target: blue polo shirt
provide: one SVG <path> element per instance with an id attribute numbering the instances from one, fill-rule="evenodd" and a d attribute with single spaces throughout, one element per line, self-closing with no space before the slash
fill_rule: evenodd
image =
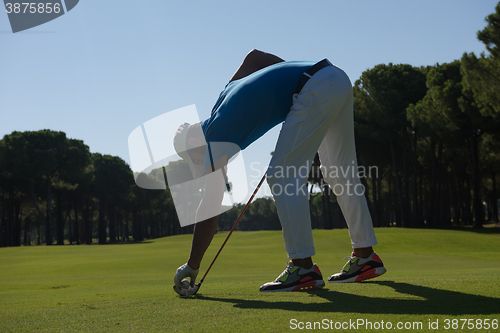
<path id="1" fill-rule="evenodd" d="M 202 122 L 201 126 L 207 142 L 227 142 L 237 145 L 242 151 L 276 125 L 284 121 L 292 105 L 294 93 L 301 75 L 317 62 L 311 61 L 290 61 L 275 64 L 262 69 L 238 80 L 230 81 L 221 93 L 211 112 L 211 116 Z M 230 151 L 229 156 L 237 153 Z"/>

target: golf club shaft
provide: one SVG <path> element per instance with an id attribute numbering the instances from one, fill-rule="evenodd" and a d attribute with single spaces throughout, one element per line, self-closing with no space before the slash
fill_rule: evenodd
<path id="1" fill-rule="evenodd" d="M 201 285 L 214 263 L 217 258 L 228 240 L 232 233 L 235 229 L 239 222 L 241 218 L 252 201 L 259 189 L 261 185 L 266 177 L 266 173 L 265 173 L 259 183 L 246 205 L 233 226 L 219 250 L 208 268 L 203 277 L 200 281 L 198 285 L 201 286 Z"/>

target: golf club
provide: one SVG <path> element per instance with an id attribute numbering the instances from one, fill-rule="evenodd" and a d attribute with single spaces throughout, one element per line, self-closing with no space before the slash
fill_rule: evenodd
<path id="1" fill-rule="evenodd" d="M 240 214 L 238 218 L 227 236 L 221 247 L 212 261 L 210 265 L 202 278 L 199 283 L 194 285 L 193 287 L 189 286 L 188 288 L 181 288 L 179 291 L 174 284 L 173 289 L 181 296 L 186 296 L 195 295 L 198 291 L 205 278 L 225 245 L 232 233 L 235 229 L 243 215 L 255 196 L 264 180 L 266 177 L 266 173 L 265 173 L 256 188 L 246 205 Z"/>

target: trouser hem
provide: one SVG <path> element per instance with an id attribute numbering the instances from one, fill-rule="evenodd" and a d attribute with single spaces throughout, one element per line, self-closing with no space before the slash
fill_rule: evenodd
<path id="1" fill-rule="evenodd" d="M 306 250 L 300 252 L 294 253 L 288 253 L 288 258 L 293 260 L 294 259 L 302 259 L 314 256 L 315 254 L 315 248 L 313 247 Z"/>
<path id="2" fill-rule="evenodd" d="M 355 243 L 353 242 L 351 243 L 353 249 L 360 248 L 370 247 L 378 244 L 378 242 L 375 236 L 368 240 L 360 242 Z"/>

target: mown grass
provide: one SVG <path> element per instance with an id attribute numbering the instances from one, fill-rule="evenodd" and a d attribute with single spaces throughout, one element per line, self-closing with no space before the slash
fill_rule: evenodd
<path id="1" fill-rule="evenodd" d="M 184 235 L 131 244 L 0 248 L 0 332 L 192 332 L 230 331 L 234 332 L 289 331 L 295 324 L 311 322 L 334 324 L 359 320 L 395 325 L 399 322 L 422 324 L 406 331 L 489 331 L 482 329 L 460 329 L 463 323 L 459 321 L 459 329 L 445 330 L 446 319 L 500 320 L 500 234 L 496 228 L 484 231 L 404 229 L 376 229 L 379 244 L 376 248 L 389 272 L 372 282 L 353 284 L 328 284 L 324 290 L 301 293 L 260 293 L 257 288 L 263 283 L 274 279 L 285 267 L 287 260 L 280 232 L 234 232 L 196 297 L 181 298 L 172 290 L 173 276 L 177 267 L 185 262 L 189 252 L 191 235 Z M 314 230 L 316 254 L 314 258 L 326 277 L 341 270 L 343 257 L 350 254 L 350 244 L 347 230 Z M 206 255 L 199 277 L 203 274 L 227 234 L 217 234 Z M 373 327 L 359 326 L 360 331 L 382 331 Z M 439 325 L 437 330 L 428 327 L 437 320 Z"/>

